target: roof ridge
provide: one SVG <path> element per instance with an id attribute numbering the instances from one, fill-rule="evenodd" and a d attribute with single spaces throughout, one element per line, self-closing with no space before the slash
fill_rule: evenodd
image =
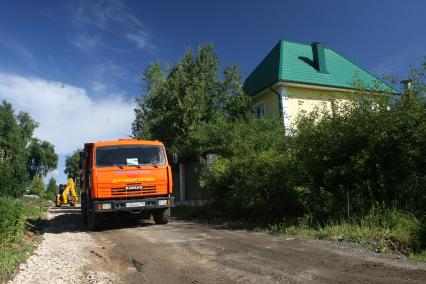
<path id="1" fill-rule="evenodd" d="M 299 42 L 298 41 L 288 40 L 281 39 L 281 42 L 286 42 L 290 43 L 299 44 L 303 45 L 310 46 L 311 44 Z"/>
<path id="2" fill-rule="evenodd" d="M 282 78 L 283 55 L 282 56 L 283 50 L 283 40 L 280 40 L 279 44 L 280 44 L 279 56 L 278 67 L 278 80 L 281 80 Z"/>
<path id="3" fill-rule="evenodd" d="M 399 91 L 394 88 L 387 83 L 387 82 L 382 79 L 379 78 L 375 75 L 369 71 L 365 68 L 361 67 L 361 66 L 345 56 L 339 52 L 332 48 L 325 47 L 328 49 L 334 52 L 340 56 L 347 60 L 351 63 L 367 73 L 368 74 L 376 79 L 387 86 L 388 87 L 393 91 L 397 91 L 399 94 Z"/>

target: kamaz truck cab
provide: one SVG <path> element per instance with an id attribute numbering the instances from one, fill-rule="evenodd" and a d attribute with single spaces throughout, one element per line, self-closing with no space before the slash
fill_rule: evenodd
<path id="1" fill-rule="evenodd" d="M 120 139 L 116 141 L 108 141 L 92 143 L 86 143 L 80 155 L 81 185 L 81 213 L 90 231 L 96 229 L 102 216 L 115 212 L 125 212 L 147 216 L 153 215 L 156 224 L 167 224 L 170 214 L 170 208 L 173 202 L 172 191 L 172 173 L 163 143 L 156 141 L 150 141 L 131 139 Z"/>

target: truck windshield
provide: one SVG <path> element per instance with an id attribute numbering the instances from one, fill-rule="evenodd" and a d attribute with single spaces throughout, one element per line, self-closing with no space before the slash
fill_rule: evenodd
<path id="1" fill-rule="evenodd" d="M 157 165 L 164 165 L 166 161 L 163 149 L 163 147 L 154 145 L 123 145 L 121 146 L 114 146 L 100 147 L 96 149 L 96 166 L 99 167 L 126 166 Z"/>

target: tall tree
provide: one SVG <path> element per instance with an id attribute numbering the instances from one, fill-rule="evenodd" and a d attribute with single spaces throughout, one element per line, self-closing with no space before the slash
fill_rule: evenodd
<path id="1" fill-rule="evenodd" d="M 159 63 L 154 63 L 148 66 L 144 73 L 143 82 L 145 89 L 145 94 L 137 99 L 136 117 L 132 126 L 134 136 L 138 138 L 157 139 L 165 142 L 167 147 L 188 157 L 194 154 L 189 152 L 191 142 L 190 133 L 205 123 L 212 123 L 220 119 L 233 120 L 246 119 L 250 103 L 249 97 L 245 96 L 241 84 L 241 77 L 236 66 L 225 67 L 224 73 L 220 76 L 218 55 L 211 44 L 200 46 L 196 54 L 190 49 L 185 52 L 183 58 L 173 66 L 162 67 Z"/>
<path id="2" fill-rule="evenodd" d="M 4 101 L 0 105 L 0 195 L 11 195 L 17 197 L 24 193 L 26 189 L 26 185 L 37 175 L 45 176 L 50 171 L 56 168 L 58 158 L 54 151 L 54 146 L 46 141 L 41 141 L 33 137 L 33 132 L 39 125 L 32 119 L 28 113 L 22 112 L 16 115 L 14 110 L 11 104 Z"/>
<path id="3" fill-rule="evenodd" d="M 4 101 L 0 106 L 0 188 L 0 195 L 9 195 L 20 196 L 25 190 L 25 183 L 28 178 L 26 168 L 27 153 L 26 148 L 26 142 L 23 138 L 23 132 L 19 125 L 11 104 Z"/>
<path id="4" fill-rule="evenodd" d="M 46 141 L 41 141 L 33 137 L 30 144 L 28 148 L 29 151 L 28 166 L 29 177 L 31 178 L 38 175 L 46 176 L 49 172 L 57 167 L 58 157 L 54 150 L 54 146 Z"/>
<path id="5" fill-rule="evenodd" d="M 412 85 L 412 92 L 418 96 L 423 98 L 426 99 L 426 57 L 425 55 L 418 66 L 410 66 L 411 75 L 410 81 L 411 79 Z"/>
<path id="6" fill-rule="evenodd" d="M 46 194 L 46 199 L 51 200 L 53 201 L 55 198 L 57 194 L 58 190 L 57 186 L 57 182 L 55 178 L 53 177 L 52 176 L 49 180 L 47 187 Z"/>
<path id="7" fill-rule="evenodd" d="M 64 173 L 66 174 L 68 178 L 73 178 L 76 183 L 77 184 L 78 184 L 77 180 L 79 179 L 80 171 L 79 167 L 80 153 L 83 149 L 77 149 L 70 155 L 66 156 Z"/>
<path id="8" fill-rule="evenodd" d="M 46 187 L 43 178 L 40 176 L 38 175 L 34 177 L 31 184 L 31 193 L 34 194 L 38 195 L 40 198 L 44 198 L 46 193 Z"/>

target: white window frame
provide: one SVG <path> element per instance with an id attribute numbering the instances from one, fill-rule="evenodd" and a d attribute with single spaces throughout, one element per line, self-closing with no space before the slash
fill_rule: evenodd
<path id="1" fill-rule="evenodd" d="M 261 102 L 253 106 L 254 114 L 255 118 L 260 119 L 265 117 L 265 103 L 263 102 Z M 260 110 L 260 113 L 258 117 L 258 114 L 258 110 Z"/>

